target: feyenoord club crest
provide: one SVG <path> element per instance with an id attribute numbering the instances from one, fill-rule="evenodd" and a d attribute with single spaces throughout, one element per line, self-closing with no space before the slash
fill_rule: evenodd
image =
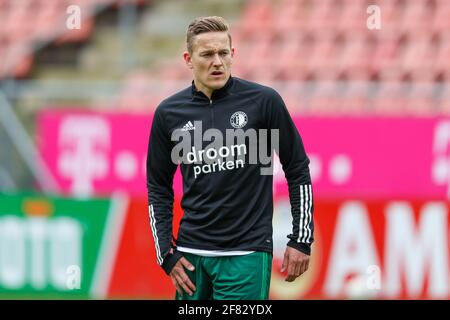
<path id="1" fill-rule="evenodd" d="M 236 112 L 231 116 L 230 121 L 231 125 L 235 128 L 240 128 L 244 127 L 247 123 L 248 122 L 248 118 L 246 114 L 244 112 L 240 111 Z"/>

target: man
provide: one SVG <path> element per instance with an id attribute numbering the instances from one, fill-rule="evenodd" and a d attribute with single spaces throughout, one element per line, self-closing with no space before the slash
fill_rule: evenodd
<path id="1" fill-rule="evenodd" d="M 176 299 L 268 299 L 272 261 L 272 222 L 273 212 L 272 175 L 264 173 L 264 164 L 252 161 L 252 147 L 261 143 L 262 139 L 248 133 L 263 130 L 271 130 L 270 138 L 271 150 L 274 142 L 280 146 L 276 148 L 288 183 L 293 221 L 293 230 L 286 247 L 281 273 L 287 270 L 286 281 L 293 281 L 308 269 L 310 250 L 314 234 L 313 213 L 313 200 L 308 158 L 305 153 L 301 138 L 282 99 L 274 89 L 231 76 L 231 68 L 234 52 L 227 22 L 221 17 L 196 18 L 189 26 L 187 32 L 187 50 L 184 54 L 184 60 L 193 73 L 192 85 L 163 101 L 155 111 L 149 142 L 147 165 L 147 181 L 150 221 L 155 243 L 158 262 L 171 278 L 176 290 Z M 184 212 L 180 225 L 177 240 L 173 239 L 172 228 L 173 192 L 173 176 L 179 163 L 183 179 L 183 196 L 181 204 Z M 220 143 L 220 136 L 236 132 L 239 140 L 244 133 L 244 140 L 235 144 L 234 138 L 225 145 Z M 183 153 L 174 152 L 184 138 Z M 202 132 L 205 128 L 215 134 L 215 139 Z M 213 147 L 211 141 L 218 144 Z"/>

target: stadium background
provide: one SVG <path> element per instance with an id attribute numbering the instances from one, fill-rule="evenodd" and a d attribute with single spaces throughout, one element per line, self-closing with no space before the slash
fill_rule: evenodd
<path id="1" fill-rule="evenodd" d="M 275 176 L 274 261 L 270 298 L 275 299 L 449 299 L 450 293 L 448 199 L 450 195 L 450 118 L 450 1 L 446 0 L 201 0 L 195 1 L 163 0 L 0 0 L 0 298 L 172 299 L 174 292 L 171 282 L 158 267 L 148 217 L 145 183 L 145 159 L 152 114 L 161 99 L 190 84 L 191 76 L 182 59 L 186 26 L 196 16 L 219 15 L 230 21 L 236 54 L 232 74 L 272 86 L 281 93 L 301 134 L 311 162 L 315 201 L 316 240 L 309 271 L 294 283 L 285 283 L 279 269 L 291 223 L 284 175 L 278 165 Z M 180 175 L 175 181 L 176 198 L 175 221 L 180 221 Z"/>

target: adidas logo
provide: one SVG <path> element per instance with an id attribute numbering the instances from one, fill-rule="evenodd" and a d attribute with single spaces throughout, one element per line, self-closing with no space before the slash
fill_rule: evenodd
<path id="1" fill-rule="evenodd" d="M 183 131 L 187 131 L 194 130 L 195 128 L 190 120 L 189 122 L 185 124 L 181 130 Z"/>

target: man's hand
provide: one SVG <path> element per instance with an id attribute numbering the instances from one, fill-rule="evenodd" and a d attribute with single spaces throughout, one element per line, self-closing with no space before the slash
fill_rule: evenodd
<path id="1" fill-rule="evenodd" d="M 283 273 L 287 267 L 288 274 L 285 281 L 291 282 L 301 275 L 306 272 L 309 266 L 309 256 L 291 247 L 287 246 L 284 256 L 284 259 L 282 265 L 281 272 Z"/>
<path id="2" fill-rule="evenodd" d="M 177 262 L 170 273 L 170 276 L 175 287 L 179 294 L 181 295 L 183 294 L 183 290 L 191 296 L 196 289 L 195 285 L 192 282 L 189 278 L 184 269 L 185 268 L 191 271 L 195 270 L 194 266 L 188 262 L 188 260 L 183 257 L 177 261 Z"/>

